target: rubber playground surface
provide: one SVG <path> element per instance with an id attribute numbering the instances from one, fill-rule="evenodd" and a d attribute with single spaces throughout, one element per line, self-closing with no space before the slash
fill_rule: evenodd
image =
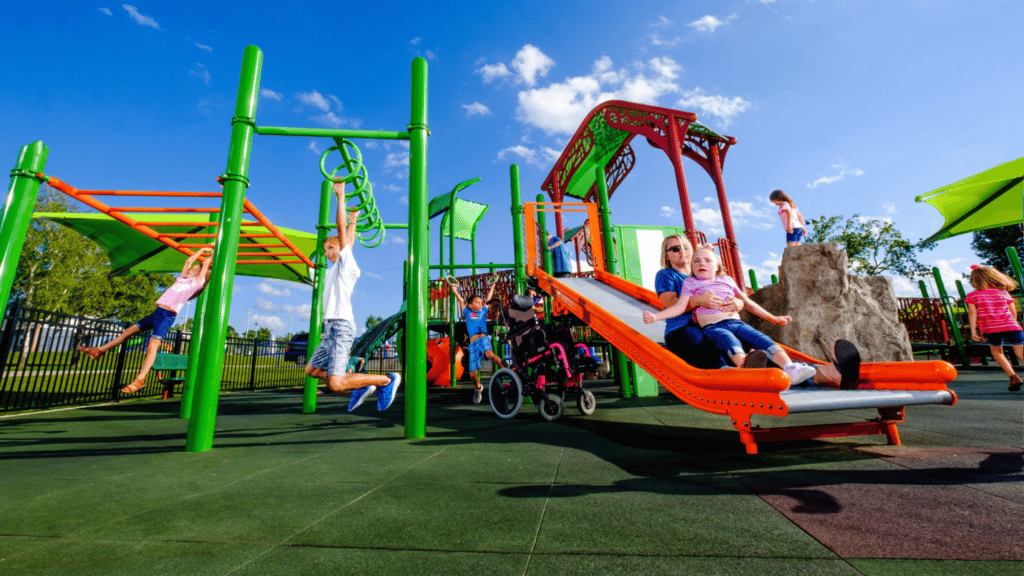
<path id="1" fill-rule="evenodd" d="M 384 414 L 367 404 L 354 414 L 346 413 L 347 397 L 320 397 L 317 414 L 302 415 L 299 389 L 222 394 L 213 451 L 196 454 L 183 452 L 186 422 L 177 419 L 178 401 L 144 401 L 0 418 L 0 574 L 19 574 L 533 574 L 864 574 L 869 575 L 1024 574 L 1024 434 L 1021 393 L 1008 393 L 1002 372 L 965 371 L 950 387 L 960 396 L 957 406 L 911 406 L 900 429 L 903 447 L 886 446 L 882 436 L 764 444 L 759 455 L 748 455 L 725 417 L 704 413 L 665 393 L 656 398 L 620 399 L 611 385 L 595 387 L 599 405 L 593 416 L 581 417 L 570 399 L 561 421 L 544 423 L 529 404 L 512 420 L 499 420 L 486 404 L 471 405 L 469 388 L 429 392 L 426 439 L 403 439 L 403 396 Z M 821 423 L 876 417 L 872 409 L 790 417 L 786 424 Z"/>

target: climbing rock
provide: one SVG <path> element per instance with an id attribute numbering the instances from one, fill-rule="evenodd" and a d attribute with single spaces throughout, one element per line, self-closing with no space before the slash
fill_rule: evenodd
<path id="1" fill-rule="evenodd" d="M 794 319 L 786 326 L 773 325 L 744 311 L 740 314 L 744 320 L 776 341 L 820 359 L 831 359 L 831 349 L 836 339 L 843 338 L 857 345 L 865 362 L 912 361 L 912 350 L 906 329 L 898 320 L 896 299 L 891 278 L 883 276 L 867 277 L 847 274 L 848 257 L 845 251 L 836 242 L 786 247 L 779 271 L 779 283 L 764 287 L 750 298 L 775 315 L 789 315 Z"/>

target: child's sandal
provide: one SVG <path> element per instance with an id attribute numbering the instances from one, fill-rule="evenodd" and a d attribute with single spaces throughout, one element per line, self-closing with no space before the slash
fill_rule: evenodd
<path id="1" fill-rule="evenodd" d="M 1021 378 L 1016 375 L 1010 379 L 1010 383 L 1008 387 L 1008 391 L 1015 392 L 1020 391 L 1024 382 Z"/>
<path id="2" fill-rule="evenodd" d="M 139 390 L 145 386 L 145 378 L 141 379 L 137 379 L 128 385 L 124 387 L 120 390 L 121 393 L 128 394 L 133 393 Z"/>

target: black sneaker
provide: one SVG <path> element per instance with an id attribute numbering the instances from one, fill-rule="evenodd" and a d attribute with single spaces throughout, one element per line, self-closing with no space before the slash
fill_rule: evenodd
<path id="1" fill-rule="evenodd" d="M 1021 390 L 1023 382 L 1019 377 L 1015 376 L 1014 378 L 1011 378 L 1010 383 L 1008 387 L 1008 391 L 1015 392 Z"/>
<path id="2" fill-rule="evenodd" d="M 841 376 L 840 389 L 852 389 L 856 388 L 860 377 L 860 370 L 861 358 L 858 350 L 854 344 L 844 339 L 840 339 L 835 342 L 833 353 L 835 359 L 833 363 Z"/>

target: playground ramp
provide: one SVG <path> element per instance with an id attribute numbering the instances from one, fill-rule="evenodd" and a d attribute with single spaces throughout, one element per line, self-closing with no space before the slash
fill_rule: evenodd
<path id="1" fill-rule="evenodd" d="M 819 387 L 790 387 L 786 375 L 779 369 L 709 370 L 695 368 L 664 349 L 664 322 L 645 324 L 641 316 L 644 310 L 659 311 L 662 306 L 653 292 L 601 271 L 595 271 L 595 278 L 554 278 L 537 269 L 536 273 L 541 288 L 551 295 L 558 306 L 577 316 L 680 399 L 705 411 L 729 416 L 748 452 L 756 455 L 758 442 L 876 434 L 884 434 L 890 444 L 900 445 L 896 424 L 902 422 L 905 406 L 928 404 L 955 405 L 957 397 L 945 384 L 956 378 L 956 370 L 943 361 L 864 363 L 861 368 L 861 378 L 856 389 L 847 390 Z M 763 428 L 751 424 L 752 415 L 784 417 L 790 414 L 865 408 L 879 409 L 879 419 L 859 422 L 806 426 Z M 825 362 L 787 348 L 793 359 L 819 364 Z"/>

